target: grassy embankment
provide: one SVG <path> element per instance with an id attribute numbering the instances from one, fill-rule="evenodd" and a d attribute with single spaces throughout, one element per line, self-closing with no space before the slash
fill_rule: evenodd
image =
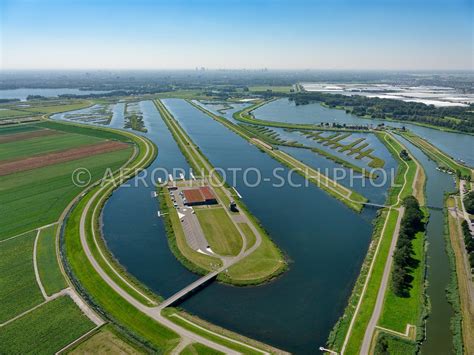
<path id="1" fill-rule="evenodd" d="M 210 348 L 202 344 L 198 343 L 192 343 L 185 347 L 181 353 L 179 354 L 182 355 L 216 355 L 223 354 L 223 353 Z"/>
<path id="2" fill-rule="evenodd" d="M 450 260 L 451 276 L 450 283 L 447 288 L 448 298 L 453 307 L 455 313 L 451 321 L 451 328 L 453 332 L 453 342 L 456 350 L 464 349 L 467 354 L 472 354 L 474 350 L 474 301 L 471 297 L 470 291 L 471 275 L 471 271 L 465 259 L 465 246 L 463 241 L 464 237 L 462 232 L 460 223 L 462 219 L 453 216 L 449 210 L 456 206 L 456 202 L 454 196 L 449 196 L 446 200 L 446 228 L 445 232 L 446 244 L 446 249 Z"/>
<path id="3" fill-rule="evenodd" d="M 240 126 L 232 123 L 224 118 L 214 114 L 198 105 L 190 102 L 191 105 L 205 113 L 215 120 L 219 122 L 243 138 L 254 144 L 260 149 L 279 162 L 291 169 L 295 169 L 298 173 L 325 191 L 332 196 L 344 203 L 349 207 L 360 213 L 363 208 L 363 203 L 368 201 L 366 198 L 356 192 L 351 190 L 332 180 L 317 170 L 310 167 L 282 151 L 274 149 L 270 149 L 266 144 L 260 144 L 252 138 L 256 138 L 251 132 L 247 131 Z"/>
<path id="4" fill-rule="evenodd" d="M 227 273 L 221 273 L 218 277 L 219 280 L 236 285 L 249 285 L 265 282 L 286 270 L 286 263 L 282 254 L 256 220 L 245 207 L 233 190 L 226 186 L 224 181 L 215 172 L 211 174 L 213 168 L 211 163 L 207 159 L 199 150 L 169 112 L 161 101 L 157 100 L 155 102 L 161 116 L 170 130 L 181 151 L 195 171 L 203 172 L 211 181 L 219 201 L 225 207 L 229 205 L 231 197 L 238 205 L 240 211 L 246 215 L 253 225 L 259 232 L 262 237 L 262 243 L 254 252 L 229 268 Z M 168 228 L 168 231 L 174 231 L 174 235 L 168 235 L 172 239 L 185 237 L 178 219 L 177 223 L 171 223 L 172 228 Z M 190 261 L 201 269 L 210 270 L 214 266 L 208 265 L 199 266 L 198 260 L 192 259 Z M 240 230 L 247 240 L 251 240 L 256 237 L 253 235 L 245 235 L 245 230 Z M 175 209 L 168 205 L 168 211 L 175 212 L 170 214 L 170 219 L 176 214 Z M 191 271 L 198 271 L 194 267 Z M 165 202 L 171 202 L 165 198 Z M 179 248 L 180 243 L 176 242 Z M 182 249 L 180 254 L 184 254 Z M 178 260 L 183 260 L 179 256 Z"/>
<path id="5" fill-rule="evenodd" d="M 328 347 L 340 352 L 346 340 L 345 353 L 357 353 L 361 346 L 367 326 L 372 315 L 388 255 L 399 212 L 397 209 L 386 209 L 380 210 L 376 219 L 371 244 L 345 311 L 331 332 L 328 339 Z M 400 163 L 397 170 L 395 181 L 403 185 L 391 187 L 387 200 L 389 204 L 398 205 L 403 198 L 412 194 L 413 179 L 415 178 L 416 164 L 405 164 L 401 162 L 399 156 L 402 146 L 393 138 L 387 135 L 386 140 L 383 134 L 378 136 L 391 153 Z M 348 335 L 351 322 L 353 323 L 352 329 Z M 404 177 L 406 175 L 406 183 Z"/>
<path id="6" fill-rule="evenodd" d="M 410 131 L 400 132 L 401 135 L 413 144 L 422 150 L 424 153 L 438 164 L 440 168 L 455 173 L 459 172 L 463 177 L 469 177 L 474 178 L 474 171 L 468 167 L 461 164 L 457 162 L 451 157 L 447 154 L 443 152 L 432 144 Z"/>
<path id="7" fill-rule="evenodd" d="M 242 335 L 217 326 L 206 321 L 181 311 L 175 308 L 168 308 L 162 311 L 163 315 L 175 323 L 192 332 L 200 335 L 212 341 L 244 354 L 261 354 L 265 352 L 274 353 L 276 349 L 268 345 L 246 337 Z"/>

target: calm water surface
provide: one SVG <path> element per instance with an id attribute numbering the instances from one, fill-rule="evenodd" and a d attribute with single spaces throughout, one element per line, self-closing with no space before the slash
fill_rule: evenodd
<path id="1" fill-rule="evenodd" d="M 358 118 L 357 116 L 349 114 L 342 110 L 326 108 L 317 103 L 296 106 L 292 101 L 285 99 L 278 99 L 253 111 L 254 116 L 258 119 L 297 123 L 307 123 L 334 122 L 352 124 L 373 124 L 384 123 L 391 126 L 398 127 L 405 126 L 417 134 L 434 144 L 439 148 L 455 158 L 465 160 L 470 166 L 474 166 L 474 136 L 465 134 L 446 132 L 438 130 L 407 123 L 392 122 L 384 120 Z"/>

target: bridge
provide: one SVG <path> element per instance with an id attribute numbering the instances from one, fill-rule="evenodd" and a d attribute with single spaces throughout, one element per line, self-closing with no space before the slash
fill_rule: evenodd
<path id="1" fill-rule="evenodd" d="M 223 266 L 221 269 L 211 272 L 200 278 L 189 285 L 168 298 L 160 304 L 157 308 L 162 309 L 169 307 L 198 289 L 215 278 L 221 272 L 226 269 Z"/>

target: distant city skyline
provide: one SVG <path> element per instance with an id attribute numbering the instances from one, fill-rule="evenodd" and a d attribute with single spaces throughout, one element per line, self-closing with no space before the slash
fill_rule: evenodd
<path id="1" fill-rule="evenodd" d="M 237 0 L 113 1 L 70 1 L 0 0 L 0 68 L 4 70 L 21 69 L 192 69 L 203 67 L 207 69 L 297 69 L 375 70 L 474 70 L 474 28 L 472 0 L 364 0 L 360 1 L 334 0 L 330 1 L 284 0 Z"/>

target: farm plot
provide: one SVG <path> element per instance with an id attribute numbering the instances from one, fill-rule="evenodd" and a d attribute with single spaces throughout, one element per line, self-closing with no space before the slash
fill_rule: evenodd
<path id="1" fill-rule="evenodd" d="M 51 301 L 39 307 L 31 312 L 1 328 L 0 335 L 0 354 L 25 354 L 29 353 L 42 354 L 53 354 L 60 350 L 96 326 L 88 319 L 68 296 L 62 296 Z"/>
<path id="2" fill-rule="evenodd" d="M 35 278 L 33 262 L 33 253 L 34 243 L 37 232 L 34 231 L 10 240 L 3 241 L 0 245 L 0 324 L 28 310 L 44 301 L 43 297 Z"/>
<path id="3" fill-rule="evenodd" d="M 114 170 L 120 167 L 130 156 L 132 152 L 131 145 L 116 141 L 121 137 L 110 132 L 103 132 L 88 128 L 69 126 L 59 123 L 52 123 L 38 124 L 37 128 L 62 128 L 60 134 L 5 143 L 0 143 L 1 157 L 21 156 L 21 159 L 4 161 L 0 161 L 0 199 L 2 203 L 0 207 L 0 240 L 16 234 L 36 228 L 56 221 L 68 202 L 81 191 L 83 187 L 77 187 L 72 180 L 72 173 L 78 168 L 83 168 L 89 170 L 91 183 L 102 177 L 107 168 Z M 12 131 L 7 129 L 12 135 L 31 133 L 40 131 L 27 128 L 31 131 Z M 45 146 L 39 145 L 35 149 L 29 148 L 29 142 L 41 140 Z M 54 153 L 35 155 L 39 151 L 45 152 L 57 149 Z M 5 139 L 10 135 L 1 134 L 4 129 L 0 129 L 0 138 Z M 70 142 L 65 141 L 63 137 L 69 137 Z M 68 150 L 73 144 L 78 145 L 74 148 Z M 117 138 L 114 142 L 109 138 Z"/>
<path id="4" fill-rule="evenodd" d="M 44 136 L 36 137 L 32 137 L 27 134 L 22 135 L 13 141 L 6 141 L 10 136 L 3 136 L 0 140 L 0 165 L 5 161 L 12 161 L 23 158 L 60 151 L 85 145 L 101 142 L 98 138 L 75 134 L 69 134 L 57 131 L 48 130 L 51 134 Z M 36 134 L 36 135 L 43 131 L 30 132 L 31 135 Z M 19 136 L 18 134 L 13 136 Z"/>
<path id="5" fill-rule="evenodd" d="M 126 148 L 125 143 L 115 142 L 102 142 L 86 146 L 75 148 L 53 153 L 16 160 L 10 160 L 6 162 L 0 162 L 0 176 L 6 175 L 27 170 L 53 165 L 60 163 L 79 159 L 87 156 L 109 152 Z"/>

